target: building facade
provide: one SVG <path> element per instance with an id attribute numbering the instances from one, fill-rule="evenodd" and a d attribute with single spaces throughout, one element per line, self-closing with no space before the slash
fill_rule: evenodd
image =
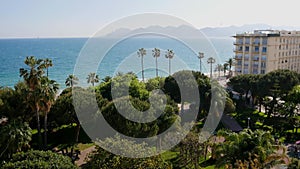
<path id="1" fill-rule="evenodd" d="M 235 40 L 234 44 L 235 48 L 234 50 L 236 63 L 235 66 L 235 74 L 265 74 L 274 70 L 281 69 L 288 69 L 300 73 L 300 31 L 289 31 L 267 30 L 256 30 L 250 33 L 237 34 L 234 36 Z"/>

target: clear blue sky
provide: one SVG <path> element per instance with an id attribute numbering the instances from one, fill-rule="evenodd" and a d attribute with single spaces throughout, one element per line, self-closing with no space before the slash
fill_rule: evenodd
<path id="1" fill-rule="evenodd" d="M 130 15 L 148 12 L 161 13 L 172 15 L 183 19 L 199 28 L 204 27 L 212 27 L 261 23 L 269 24 L 275 26 L 295 26 L 300 27 L 299 0 L 286 0 L 282 1 L 272 0 L 205 0 L 113 0 L 51 0 L 47 1 L 29 0 L 0 0 L 0 37 L 86 37 L 91 36 L 98 30 L 105 25 L 110 23 L 115 20 Z"/>

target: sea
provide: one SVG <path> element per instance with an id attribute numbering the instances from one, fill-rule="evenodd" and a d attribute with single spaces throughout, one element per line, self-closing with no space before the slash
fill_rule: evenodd
<path id="1" fill-rule="evenodd" d="M 210 66 L 207 62 L 207 58 L 213 57 L 217 60 L 215 64 L 222 64 L 234 55 L 233 50 L 233 38 L 209 38 L 202 42 L 190 40 L 189 43 L 167 38 L 146 38 L 131 38 L 119 41 L 105 50 L 98 53 L 94 51 L 90 51 L 92 56 L 100 56 L 96 62 L 97 67 L 88 64 L 82 67 L 82 59 L 89 59 L 87 55 L 89 55 L 88 50 L 91 45 L 89 38 L 40 38 L 8 39 L 0 39 L 0 86 L 5 87 L 13 87 L 17 82 L 22 81 L 22 77 L 19 76 L 19 68 L 28 68 L 24 63 L 26 56 L 34 56 L 38 58 L 52 58 L 53 66 L 48 69 L 50 78 L 57 81 L 60 85 L 60 90 L 65 88 L 65 81 L 68 75 L 78 72 L 86 72 L 80 70 L 86 69 L 89 71 L 97 72 L 101 79 L 107 76 L 113 76 L 119 72 L 123 73 L 132 72 L 136 73 L 139 79 L 142 79 L 141 66 L 143 61 L 144 70 L 146 79 L 155 77 L 156 73 L 155 59 L 152 54 L 153 48 L 159 48 L 162 54 L 157 58 L 159 71 L 159 76 L 167 76 L 169 73 L 169 64 L 171 64 L 171 74 L 179 70 L 186 69 L 200 71 L 200 61 L 197 56 L 199 51 L 195 51 L 189 44 L 194 44 L 191 46 L 199 46 L 199 50 L 204 53 L 204 58 L 201 60 L 202 72 L 206 73 L 209 72 Z M 174 57 L 170 60 L 165 57 L 167 49 L 171 49 L 175 53 Z M 136 52 L 141 48 L 145 48 L 146 53 L 142 61 Z M 87 74 L 78 74 L 81 84 L 86 83 Z M 103 47 L 110 39 L 104 39 L 98 44 L 99 48 Z M 87 68 L 94 68 L 91 70 Z"/>

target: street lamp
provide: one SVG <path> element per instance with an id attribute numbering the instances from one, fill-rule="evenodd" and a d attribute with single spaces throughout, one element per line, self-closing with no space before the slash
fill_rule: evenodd
<path id="1" fill-rule="evenodd" d="M 212 79 L 212 63 L 213 65 L 216 61 L 213 57 L 209 57 L 207 61 L 208 64 L 210 64 L 210 79 Z"/>
<path id="2" fill-rule="evenodd" d="M 204 53 L 200 52 L 197 54 L 199 54 L 198 57 L 200 61 L 200 74 L 202 71 L 201 59 L 204 58 Z"/>
<path id="3" fill-rule="evenodd" d="M 248 117 L 248 129 L 250 129 L 250 117 Z"/>

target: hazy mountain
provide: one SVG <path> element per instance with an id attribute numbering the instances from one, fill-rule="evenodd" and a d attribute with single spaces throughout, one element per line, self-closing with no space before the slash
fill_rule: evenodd
<path id="1" fill-rule="evenodd" d="M 280 30 L 284 29 L 289 30 L 299 30 L 299 28 L 290 26 L 276 26 L 278 27 L 268 25 L 266 24 L 248 24 L 246 25 L 239 26 L 217 27 L 207 27 L 199 29 L 202 33 L 204 33 L 207 37 L 224 38 L 229 38 L 237 33 L 240 33 L 252 31 L 258 29 L 271 29 Z M 106 35 L 106 37 L 115 38 L 128 35 L 129 33 L 140 34 L 138 33 L 153 32 L 159 32 L 163 34 L 166 33 L 177 35 L 182 37 L 191 38 L 195 37 L 195 34 L 199 34 L 198 30 L 186 25 L 183 25 L 179 26 L 170 26 L 166 27 L 156 26 L 151 26 L 144 28 L 140 28 L 132 30 L 125 28 L 121 28 L 114 31 Z"/>
<path id="2" fill-rule="evenodd" d="M 164 27 L 158 26 L 150 26 L 146 28 L 140 28 L 132 30 L 123 28 L 117 30 L 113 32 L 106 35 L 106 37 L 115 38 L 128 35 L 129 33 L 134 34 L 138 34 L 147 32 L 151 33 L 152 32 L 158 32 L 162 34 L 167 34 L 177 35 L 181 37 L 191 38 L 195 37 L 195 34 L 199 34 L 199 30 L 193 28 L 189 26 L 183 25 L 177 27 L 171 26 Z"/>
<path id="3" fill-rule="evenodd" d="M 237 26 L 219 27 L 213 27 L 215 28 L 208 27 L 200 29 L 202 32 L 206 34 L 206 36 L 211 37 L 229 37 L 234 35 L 237 33 L 251 32 L 251 31 L 259 29 L 262 30 L 270 29 L 277 30 L 299 30 L 299 28 L 290 26 L 273 26 L 265 24 L 245 24 L 247 25 Z"/>

